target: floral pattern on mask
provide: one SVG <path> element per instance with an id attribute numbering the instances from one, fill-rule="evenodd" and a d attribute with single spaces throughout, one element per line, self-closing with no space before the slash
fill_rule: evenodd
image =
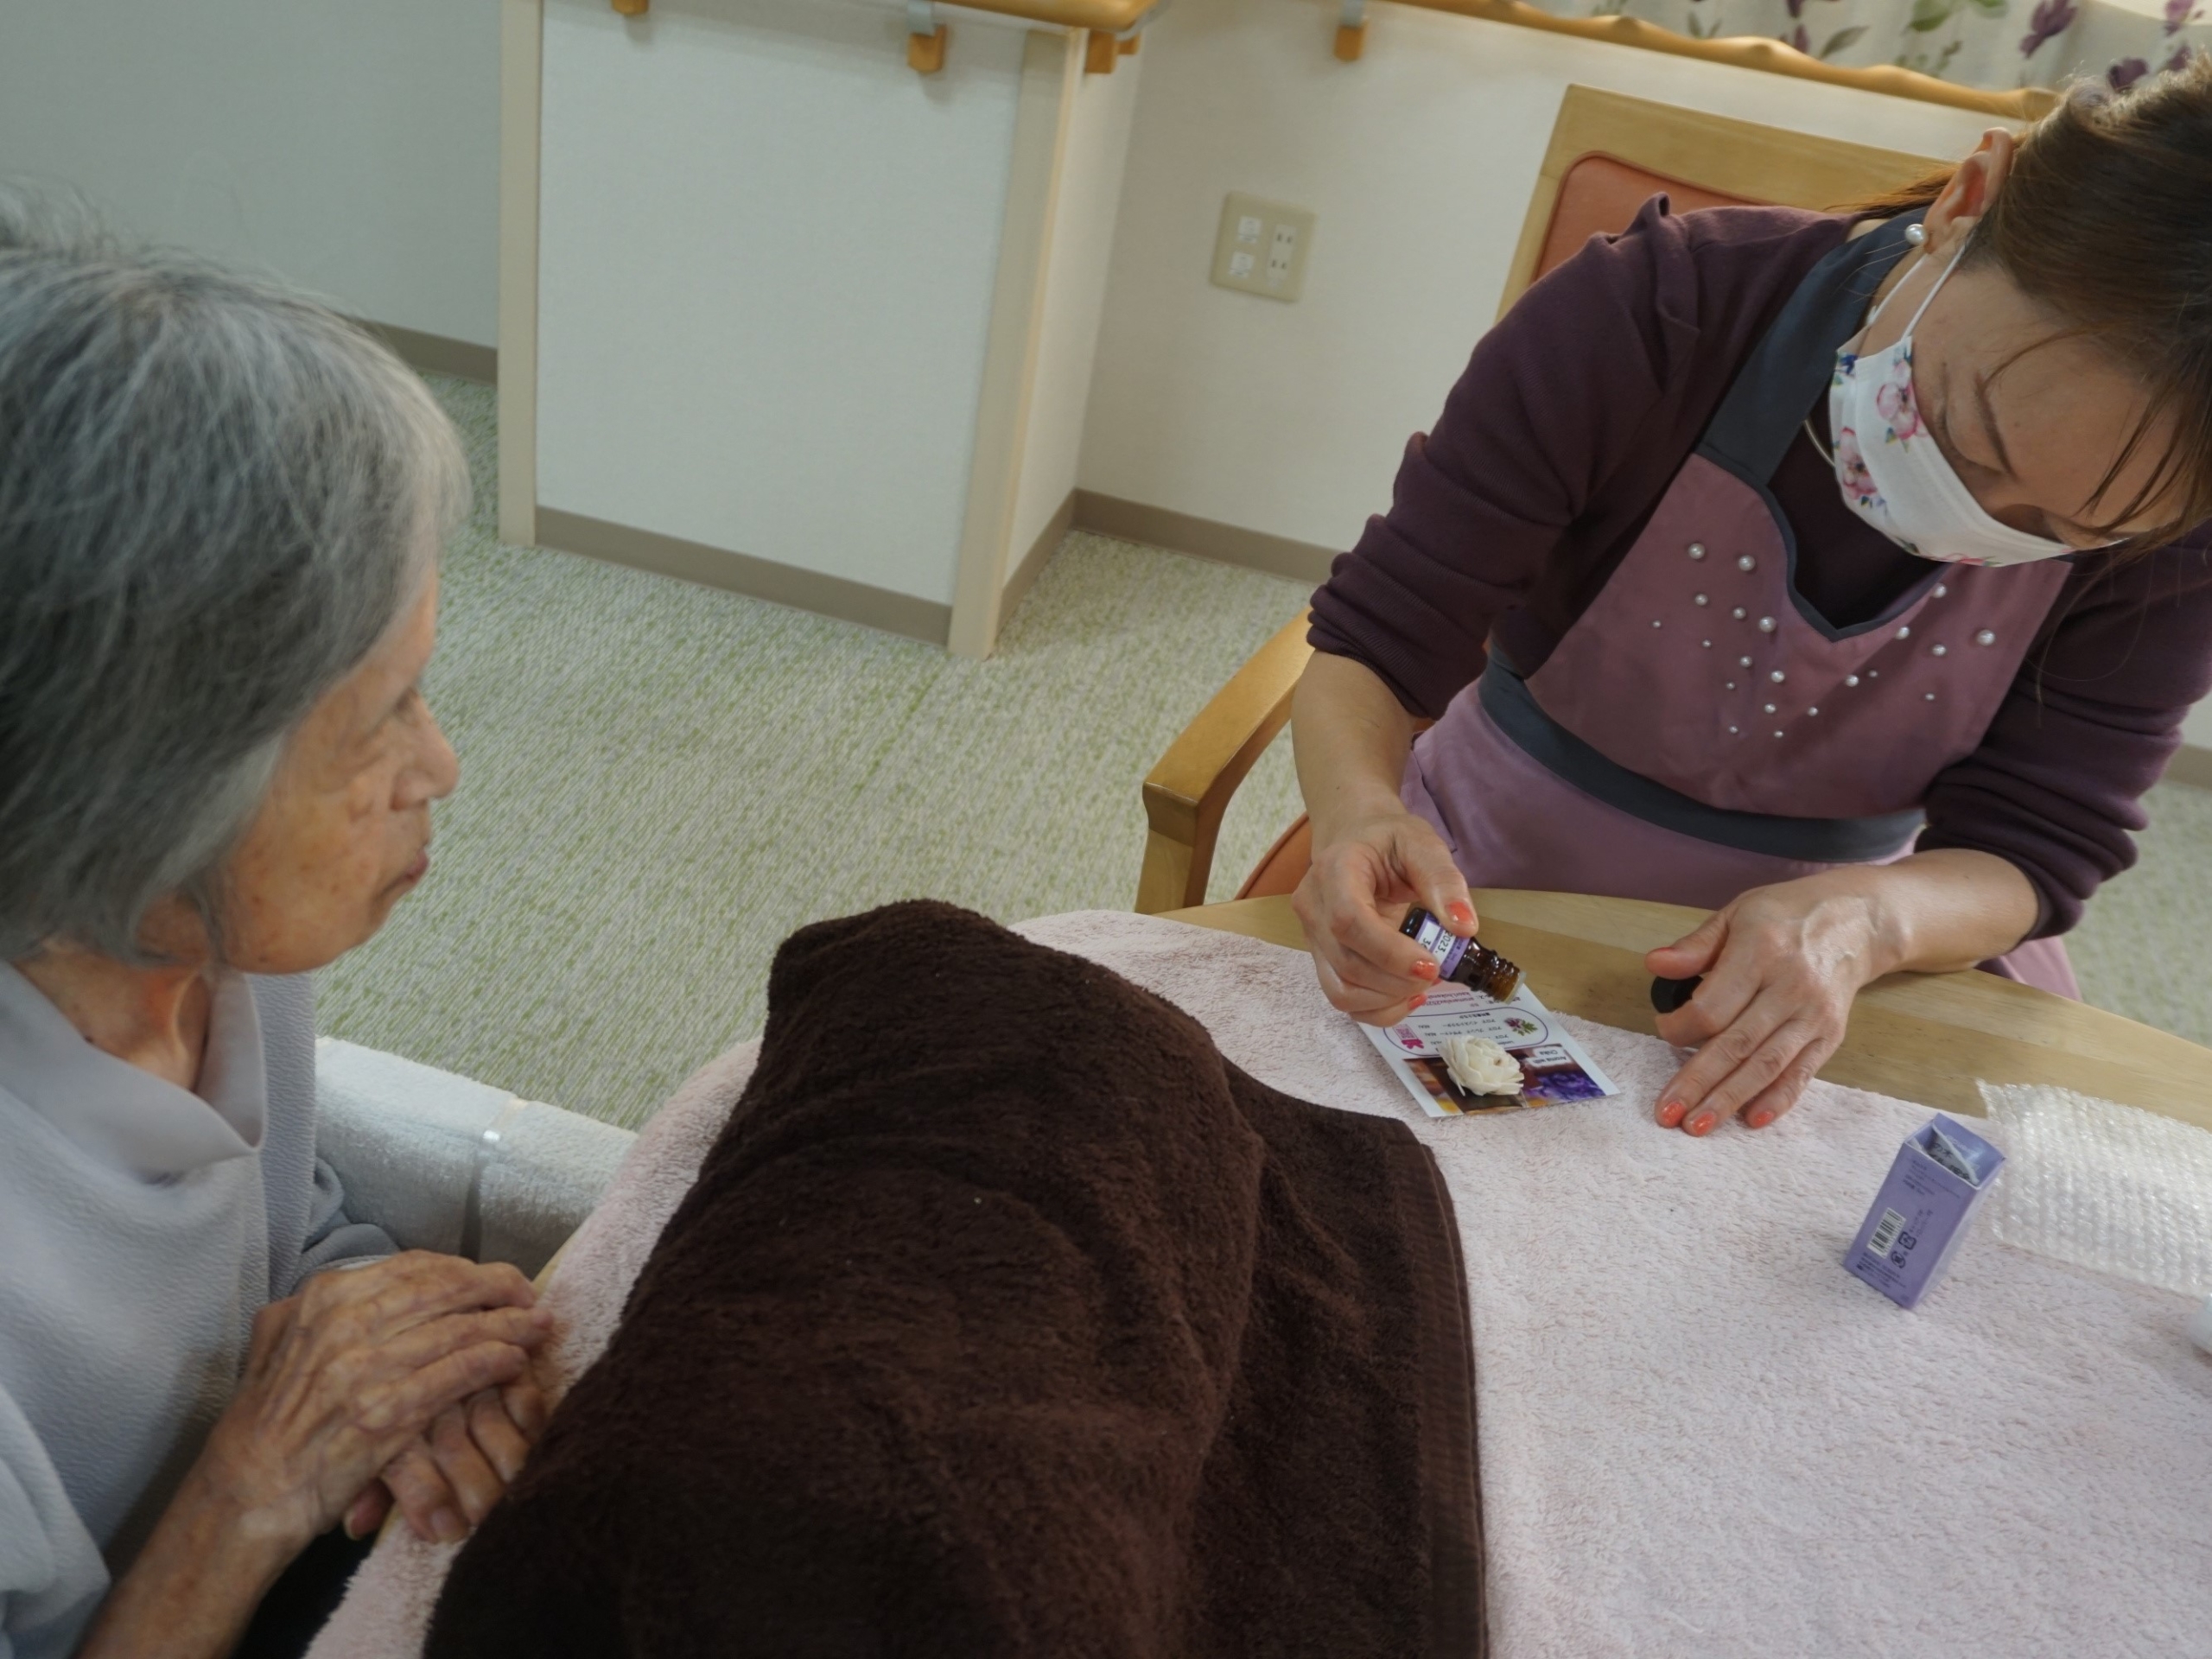
<path id="1" fill-rule="evenodd" d="M 1905 442 L 1925 429 L 1917 410 L 1912 373 L 1912 355 L 1909 346 L 1893 362 L 1888 380 L 1876 390 L 1875 408 L 1887 423 L 1885 442 Z"/>
<path id="2" fill-rule="evenodd" d="M 1835 434 L 1834 449 L 1835 467 L 1840 485 L 1862 509 L 1877 509 L 1882 505 L 1882 498 L 1867 468 L 1854 430 L 1846 426 Z"/>
<path id="3" fill-rule="evenodd" d="M 1866 461 L 1858 433 L 1853 426 L 1838 423 L 1833 425 L 1833 465 L 1838 481 L 1848 501 L 1866 518 L 1910 553 L 1927 557 L 1915 543 L 1898 534 L 1891 524 L 1886 503 Z M 1885 423 L 1884 442 L 1903 443 L 1923 429 L 1913 391 L 1909 345 L 1899 365 L 1892 370 L 1891 381 L 1878 391 L 1875 407 Z M 1838 352 L 1831 388 L 1839 388 L 1855 378 L 1860 357 L 1847 350 Z M 1840 404 L 1831 393 L 1831 421 Z"/>
<path id="4" fill-rule="evenodd" d="M 1955 254 L 1920 301 L 1898 341 L 1874 354 L 1877 367 L 1866 368 L 1866 357 L 1847 347 L 1836 352 L 1827 411 L 1834 444 L 1830 458 L 1844 501 L 1856 514 L 1910 554 L 1934 561 L 1967 566 L 2004 566 L 2066 555 L 2065 544 L 2005 527 L 1982 511 L 1936 444 L 1912 442 L 1929 430 L 1917 404 L 1913 373 L 1912 333 L 1958 262 Z M 1899 531 L 1900 515 L 1937 545 L 1934 551 Z"/>
<path id="5" fill-rule="evenodd" d="M 1884 499 L 1866 463 L 1856 429 L 1845 424 L 1833 433 L 1833 461 L 1840 487 L 1862 512 L 1886 519 Z M 1847 350 L 1838 353 L 1832 384 L 1837 387 L 1855 378 L 1859 357 Z M 1911 404 L 1909 378 L 1904 404 L 1912 412 L 1913 429 L 1917 429 L 1916 409 Z M 1889 435 L 1893 440 L 1900 436 L 1893 429 Z"/>

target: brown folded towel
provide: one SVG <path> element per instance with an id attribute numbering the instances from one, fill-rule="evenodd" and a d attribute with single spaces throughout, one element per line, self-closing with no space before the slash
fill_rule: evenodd
<path id="1" fill-rule="evenodd" d="M 1469 1333 L 1456 1227 L 1434 1161 L 1402 1122 L 1317 1108 L 1265 1088 L 1224 1060 L 1194 1020 L 1103 969 L 941 904 L 908 903 L 801 931 L 778 953 L 759 1070 L 635 1287 L 611 1347 L 563 1402 L 527 1470 L 458 1556 L 435 1616 L 429 1659 L 594 1655 L 1052 1656 L 1469 1656 L 1484 1652 Z"/>

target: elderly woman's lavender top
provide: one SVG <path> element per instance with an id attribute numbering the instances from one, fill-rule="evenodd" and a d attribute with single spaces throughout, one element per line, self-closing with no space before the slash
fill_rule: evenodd
<path id="1" fill-rule="evenodd" d="M 1688 454 L 1747 357 L 1801 281 L 1851 230 L 1851 218 L 1779 208 L 1719 208 L 1671 217 L 1650 203 L 1621 237 L 1599 239 L 1537 283 L 1480 343 L 1431 433 L 1409 442 L 1388 515 L 1376 518 L 1314 598 L 1313 645 L 1372 668 L 1411 712 L 1433 717 L 1481 671 L 1491 636 L 1522 673 L 1533 674 L 1603 586 Z M 2212 532 L 2202 528 L 2181 543 L 2119 568 L 2101 556 L 2078 562 L 1980 748 L 1936 779 L 1919 846 L 1984 849 L 2014 862 L 2038 892 L 2038 937 L 2070 929 L 2099 883 L 2133 863 L 2140 799 L 2177 745 L 2181 716 L 2212 689 Z M 1802 431 L 1772 480 L 1773 493 L 1797 537 L 1799 594 L 1836 626 L 1875 616 L 1928 569 L 1857 518 L 1844 504 L 1829 466 Z"/>
<path id="2" fill-rule="evenodd" d="M 70 1653 L 111 1580 L 129 1562 L 238 1384 L 254 1313 L 322 1267 L 390 1254 L 394 1245 L 378 1229 L 346 1221 L 334 1177 L 315 1156 L 314 1014 L 310 981 L 224 976 L 216 987 L 199 1093 L 180 1089 L 92 1047 L 29 980 L 0 963 L 0 1659 L 45 1659 Z"/>

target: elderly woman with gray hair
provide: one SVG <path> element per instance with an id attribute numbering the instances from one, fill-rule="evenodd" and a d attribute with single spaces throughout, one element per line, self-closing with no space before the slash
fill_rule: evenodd
<path id="1" fill-rule="evenodd" d="M 310 302 L 187 260 L 132 254 L 46 214 L 0 202 L 0 1659 L 69 1654 L 195 1656 L 232 1652 L 288 1564 L 336 1527 L 359 1537 L 397 1503 L 426 1535 L 458 1538 L 505 1490 L 545 1414 L 527 1365 L 546 1325 L 518 1272 L 395 1248 L 378 1230 L 348 1221 L 336 1179 L 315 1157 L 311 972 L 372 936 L 427 871 L 430 804 L 454 787 L 457 764 L 419 690 L 433 643 L 440 541 L 466 505 L 467 471 L 452 429 L 420 382 L 378 344 Z"/>

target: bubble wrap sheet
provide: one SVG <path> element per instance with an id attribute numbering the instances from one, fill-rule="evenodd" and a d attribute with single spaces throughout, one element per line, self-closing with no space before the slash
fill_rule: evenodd
<path id="1" fill-rule="evenodd" d="M 1986 1201 L 1993 1235 L 2009 1244 L 2072 1264 L 2195 1296 L 2212 1295 L 2212 1131 L 2051 1085 L 1980 1084 L 1994 1139 L 2007 1154 L 2008 1164 Z"/>

